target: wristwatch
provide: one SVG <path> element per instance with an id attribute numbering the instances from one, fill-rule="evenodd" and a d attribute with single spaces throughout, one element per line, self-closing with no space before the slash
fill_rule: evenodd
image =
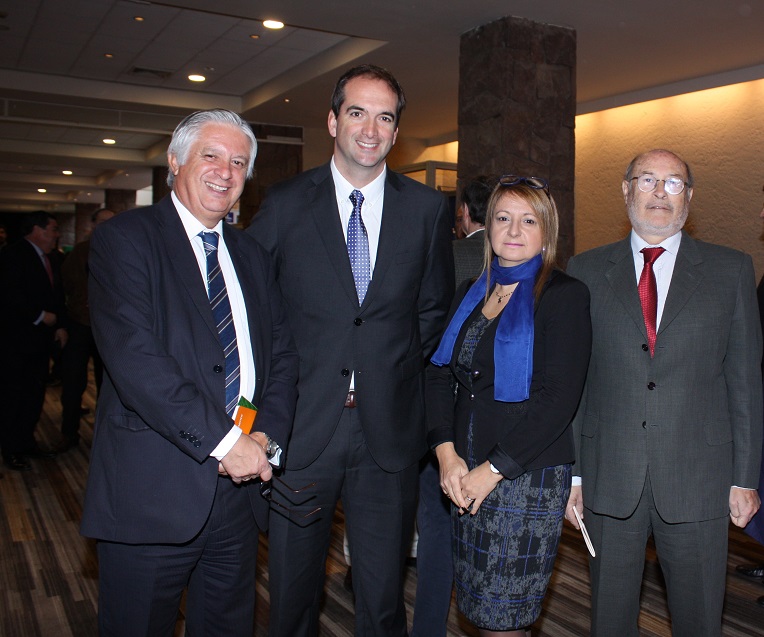
<path id="1" fill-rule="evenodd" d="M 266 439 L 266 444 L 264 447 L 264 449 L 267 459 L 270 460 L 274 458 L 280 450 L 279 446 L 268 434 L 264 432 L 259 432 L 263 434 Z"/>

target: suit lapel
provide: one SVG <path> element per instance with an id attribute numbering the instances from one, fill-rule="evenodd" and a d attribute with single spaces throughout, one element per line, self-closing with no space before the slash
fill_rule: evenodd
<path id="1" fill-rule="evenodd" d="M 313 189 L 308 192 L 308 206 L 311 211 L 318 235 L 321 239 L 328 258 L 332 265 L 342 288 L 351 300 L 357 305 L 358 299 L 344 235 L 338 209 L 335 185 L 331 175 L 330 164 L 326 164 L 321 171 L 316 172 Z"/>
<path id="2" fill-rule="evenodd" d="M 702 272 L 698 266 L 702 263 L 702 258 L 698 251 L 696 242 L 683 231 L 679 248 L 658 332 L 659 335 L 676 317 L 700 284 L 703 278 Z"/>
<path id="3" fill-rule="evenodd" d="M 158 204 L 157 213 L 158 228 L 169 263 L 176 273 L 178 279 L 186 290 L 196 308 L 214 336 L 218 338 L 217 328 L 214 322 L 205 286 L 200 274 L 199 266 L 186 234 L 185 230 L 171 199 L 168 195 Z"/>
<path id="4" fill-rule="evenodd" d="M 381 287 L 385 276 L 401 241 L 401 233 L 406 226 L 404 206 L 401 202 L 401 182 L 397 175 L 388 169 L 385 184 L 383 211 L 376 259 L 371 281 L 364 300 L 364 307 L 369 305 L 373 301 L 374 295 Z"/>
<path id="5" fill-rule="evenodd" d="M 638 327 L 646 340 L 647 338 L 646 329 L 637 287 L 635 270 L 629 235 L 627 238 L 616 244 L 609 258 L 611 265 L 605 276 L 611 286 L 611 290 L 622 304 L 627 313 Z"/>

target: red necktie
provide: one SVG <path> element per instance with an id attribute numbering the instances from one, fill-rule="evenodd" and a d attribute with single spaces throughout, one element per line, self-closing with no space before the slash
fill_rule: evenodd
<path id="1" fill-rule="evenodd" d="M 653 269 L 653 265 L 657 258 L 666 250 L 662 247 L 656 247 L 654 248 L 645 248 L 641 250 L 644 257 L 644 264 L 638 285 L 638 291 L 641 303 L 648 339 L 649 350 L 651 358 L 653 357 L 656 338 L 657 294 L 657 289 L 656 280 Z"/>
<path id="2" fill-rule="evenodd" d="M 54 281 L 52 269 L 50 259 L 48 254 L 43 254 L 45 268 L 52 287 L 54 285 Z"/>

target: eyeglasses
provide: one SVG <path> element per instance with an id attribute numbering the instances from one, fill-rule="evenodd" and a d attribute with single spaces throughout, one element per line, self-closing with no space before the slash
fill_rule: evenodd
<path id="1" fill-rule="evenodd" d="M 519 184 L 525 185 L 533 189 L 544 190 L 549 196 L 549 184 L 545 179 L 537 177 L 526 177 L 514 175 L 504 175 L 499 180 L 499 185 L 508 187 L 515 186 Z"/>
<path id="2" fill-rule="evenodd" d="M 668 194 L 675 195 L 682 193 L 686 185 L 689 185 L 681 179 L 676 177 L 672 177 L 665 179 L 657 179 L 653 176 L 649 174 L 644 174 L 637 177 L 632 177 L 631 181 L 637 180 L 638 188 L 643 192 L 648 193 L 652 192 L 656 189 L 658 182 L 664 181 L 664 189 Z"/>
<path id="3" fill-rule="evenodd" d="M 284 516 L 291 521 L 302 526 L 302 522 L 320 511 L 322 507 L 317 507 L 304 514 L 282 504 L 276 500 L 272 499 L 272 493 L 274 489 L 296 505 L 300 505 L 315 496 L 311 495 L 300 503 L 288 495 L 285 491 L 292 495 L 298 495 L 316 485 L 315 481 L 298 489 L 294 489 L 287 484 L 280 478 L 273 476 L 272 480 L 260 483 L 260 493 L 263 498 L 271 504 L 276 506 L 272 510 Z"/>

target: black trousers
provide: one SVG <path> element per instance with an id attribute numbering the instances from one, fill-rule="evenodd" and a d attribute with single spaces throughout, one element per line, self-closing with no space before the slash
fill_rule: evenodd
<path id="1" fill-rule="evenodd" d="M 322 454 L 307 468 L 296 470 L 286 470 L 282 477 L 295 490 L 315 481 L 315 497 L 298 507 L 275 491 L 273 497 L 292 509 L 309 511 L 318 505 L 322 507 L 317 519 L 304 527 L 278 514 L 279 507 L 271 508 L 269 539 L 269 563 L 271 603 L 269 633 L 271 637 L 314 637 L 318 635 L 319 615 L 333 515 L 337 501 L 342 500 L 353 571 L 353 586 L 355 597 L 355 636 L 402 637 L 406 636 L 406 619 L 402 585 L 405 560 L 412 540 L 418 485 L 418 462 L 397 473 L 387 473 L 376 464 L 366 446 L 356 409 L 344 409 L 333 438 Z"/>
<path id="2" fill-rule="evenodd" d="M 96 386 L 99 391 L 103 375 L 103 364 L 97 351 L 90 326 L 72 321 L 68 329 L 69 333 L 67 344 L 62 350 L 61 371 L 62 391 L 61 395 L 62 411 L 62 435 L 70 441 L 77 442 L 79 438 L 82 396 L 87 386 L 89 358 L 93 357 Z"/>

